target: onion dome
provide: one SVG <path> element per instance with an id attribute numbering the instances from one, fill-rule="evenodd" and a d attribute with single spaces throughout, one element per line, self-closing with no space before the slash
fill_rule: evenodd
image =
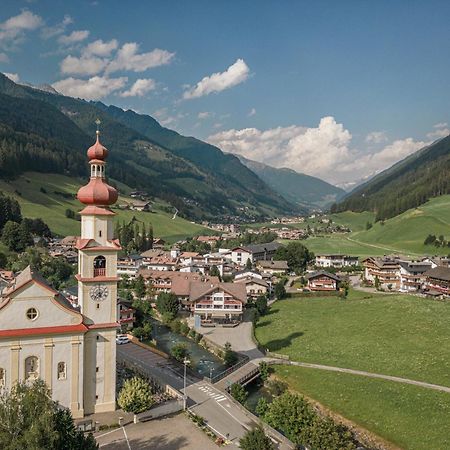
<path id="1" fill-rule="evenodd" d="M 99 132 L 97 129 L 97 138 L 95 144 L 89 148 L 87 154 L 89 159 L 89 163 L 91 167 L 91 177 L 88 184 L 80 188 L 77 194 L 77 197 L 80 202 L 87 205 L 102 206 L 108 206 L 114 204 L 118 198 L 118 193 L 116 189 L 108 185 L 105 180 L 105 160 L 108 154 L 108 150 L 100 143 L 99 136 Z"/>
<path id="2" fill-rule="evenodd" d="M 80 202 L 87 205 L 107 206 L 113 204 L 117 201 L 118 197 L 118 193 L 116 189 L 110 186 L 101 178 L 91 178 L 88 184 L 80 188 L 77 194 L 77 197 Z"/>
<path id="3" fill-rule="evenodd" d="M 90 161 L 95 159 L 103 161 L 107 158 L 108 154 L 108 150 L 100 143 L 99 136 L 99 132 L 97 129 L 96 136 L 97 134 L 96 143 L 88 149 L 87 154 L 88 158 Z"/>

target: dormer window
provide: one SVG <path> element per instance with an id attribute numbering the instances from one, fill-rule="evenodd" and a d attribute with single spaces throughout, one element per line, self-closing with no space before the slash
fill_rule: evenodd
<path id="1" fill-rule="evenodd" d="M 104 256 L 100 255 L 95 258 L 94 259 L 94 277 L 105 276 L 106 276 L 106 259 Z"/>

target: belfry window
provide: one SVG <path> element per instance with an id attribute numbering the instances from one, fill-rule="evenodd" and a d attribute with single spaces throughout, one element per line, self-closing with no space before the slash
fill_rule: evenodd
<path id="1" fill-rule="evenodd" d="M 107 275 L 106 274 L 106 259 L 104 256 L 100 255 L 94 258 L 94 277 L 103 276 Z"/>
<path id="2" fill-rule="evenodd" d="M 35 356 L 30 356 L 25 359 L 25 380 L 35 380 L 40 377 L 39 376 L 39 359 Z"/>

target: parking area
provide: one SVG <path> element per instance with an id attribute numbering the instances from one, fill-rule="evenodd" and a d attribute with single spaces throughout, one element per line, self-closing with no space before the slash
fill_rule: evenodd
<path id="1" fill-rule="evenodd" d="M 99 432 L 95 436 L 100 448 L 106 450 L 142 450 L 146 449 L 157 450 L 176 450 L 180 449 L 189 450 L 216 450 L 217 448 L 213 441 L 200 430 L 187 418 L 182 414 L 178 414 L 173 416 L 138 424 L 130 424 L 124 427 L 104 432 Z"/>

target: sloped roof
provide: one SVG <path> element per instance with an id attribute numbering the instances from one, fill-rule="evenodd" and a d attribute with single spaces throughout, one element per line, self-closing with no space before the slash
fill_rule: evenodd
<path id="1" fill-rule="evenodd" d="M 439 266 L 438 267 L 431 269 L 430 269 L 424 273 L 425 276 L 436 279 L 446 281 L 450 281 L 450 267 Z"/>
<path id="2" fill-rule="evenodd" d="M 339 282 L 341 281 L 341 278 L 338 276 L 334 274 L 324 271 L 318 271 L 307 275 L 306 278 L 309 280 L 317 277 L 324 276 L 325 276 Z"/>
<path id="3" fill-rule="evenodd" d="M 247 297 L 247 292 L 244 283 L 204 283 L 192 282 L 190 286 L 190 301 L 195 301 L 202 298 L 206 295 L 218 290 L 222 290 L 227 293 L 231 295 L 235 298 L 243 303 L 246 303 Z"/>
<path id="4" fill-rule="evenodd" d="M 267 242 L 269 243 L 255 244 L 245 245 L 236 247 L 232 250 L 238 249 L 240 248 L 249 252 L 250 253 L 260 253 L 266 251 L 275 251 L 279 248 L 284 246 L 283 245 L 277 242 Z"/>
<path id="5" fill-rule="evenodd" d="M 287 261 L 269 261 L 261 260 L 263 261 L 258 261 L 257 264 L 258 265 L 265 269 L 286 270 L 288 270 L 288 266 Z"/>

